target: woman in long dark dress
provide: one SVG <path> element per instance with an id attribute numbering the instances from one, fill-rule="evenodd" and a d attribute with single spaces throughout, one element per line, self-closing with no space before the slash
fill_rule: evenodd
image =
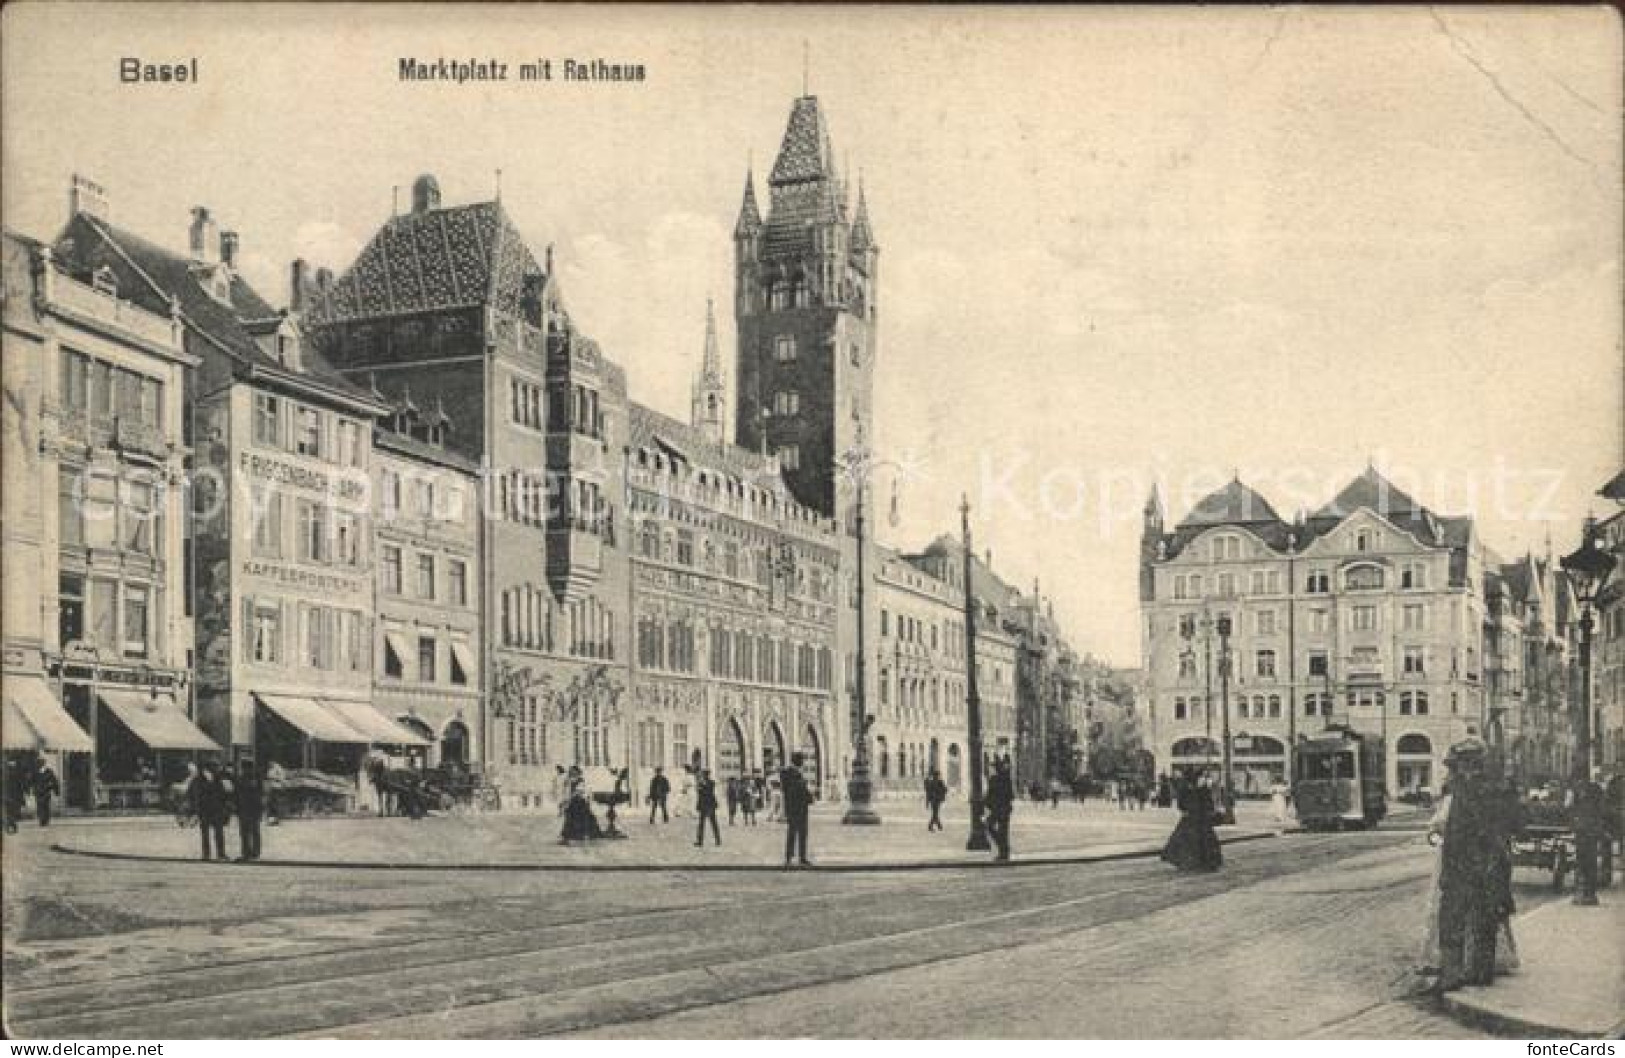
<path id="1" fill-rule="evenodd" d="M 1199 783 L 1182 785 L 1179 792 L 1178 803 L 1181 817 L 1160 857 L 1181 871 L 1214 871 L 1222 865 L 1222 852 L 1214 829 L 1215 809 L 1212 787 L 1205 776 Z"/>
<path id="2" fill-rule="evenodd" d="M 564 821 L 561 834 L 561 843 L 567 843 L 571 841 L 596 839 L 603 836 L 602 830 L 591 809 L 584 781 L 578 778 L 572 784 L 565 810 Z"/>

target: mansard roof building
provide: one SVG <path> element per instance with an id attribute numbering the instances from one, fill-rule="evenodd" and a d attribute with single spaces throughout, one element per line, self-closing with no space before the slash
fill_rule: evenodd
<path id="1" fill-rule="evenodd" d="M 1507 733 L 1507 712 L 1487 674 L 1495 631 L 1488 587 L 1499 576 L 1498 561 L 1479 541 L 1472 518 L 1439 516 L 1370 467 L 1319 508 L 1287 522 L 1264 497 L 1236 478 L 1204 498 L 1172 529 L 1165 527 L 1161 498 L 1154 493 L 1145 508 L 1140 560 L 1143 664 L 1149 686 L 1147 724 L 1159 770 L 1206 768 L 1219 761 L 1226 703 L 1235 747 L 1238 791 L 1259 794 L 1288 766 L 1292 741 L 1336 723 L 1380 737 L 1387 743 L 1388 783 L 1396 793 L 1437 790 L 1448 746 L 1471 731 L 1499 739 Z M 1232 634 L 1222 641 L 1215 630 L 1227 618 Z M 1227 670 L 1220 657 L 1227 647 L 1233 660 Z"/>

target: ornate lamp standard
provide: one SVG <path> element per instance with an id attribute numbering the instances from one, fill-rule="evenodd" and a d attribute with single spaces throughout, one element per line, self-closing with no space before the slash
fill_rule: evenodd
<path id="1" fill-rule="evenodd" d="M 1222 822 L 1231 824 L 1235 822 L 1233 809 L 1234 801 L 1232 765 L 1232 741 L 1228 690 L 1231 673 L 1232 655 L 1230 644 L 1232 624 L 1229 614 L 1221 614 L 1217 619 L 1216 626 L 1220 641 L 1221 710 L 1222 722 L 1222 779 L 1223 805 L 1219 814 Z"/>
<path id="2" fill-rule="evenodd" d="M 854 756 L 848 786 L 847 808 L 841 822 L 848 825 L 876 825 L 882 822 L 872 803 L 873 785 L 871 780 L 868 731 L 874 719 L 867 710 L 866 575 L 866 534 L 865 499 L 869 474 L 875 469 L 896 464 L 872 461 L 864 442 L 862 421 L 857 421 L 854 445 L 838 460 L 837 467 L 854 485 L 854 514 L 856 539 L 856 594 L 857 612 L 853 709 Z"/>
<path id="3" fill-rule="evenodd" d="M 983 737 L 976 669 L 976 612 L 972 582 L 973 553 L 969 521 L 970 508 L 967 497 L 962 496 L 963 576 L 966 655 L 966 695 L 968 734 L 970 827 L 966 850 L 983 851 L 990 849 L 990 841 L 985 827 L 983 774 L 984 766 Z"/>
<path id="4" fill-rule="evenodd" d="M 1592 641 L 1596 604 L 1616 565 L 1616 558 L 1597 543 L 1595 522 L 1588 518 L 1581 547 L 1559 561 L 1570 582 L 1580 608 L 1578 627 L 1580 632 L 1579 663 L 1581 674 L 1580 707 L 1576 720 L 1576 774 L 1590 779 L 1593 763 L 1592 700 Z"/>
<path id="5" fill-rule="evenodd" d="M 1595 521 L 1588 518 L 1580 548 L 1560 561 L 1580 605 L 1579 629 L 1580 633 L 1579 658 L 1581 684 L 1576 722 L 1576 760 L 1574 766 L 1576 816 L 1580 814 L 1580 804 L 1587 803 L 1593 811 L 1603 811 L 1600 803 L 1602 792 L 1592 779 L 1593 756 L 1592 707 L 1592 637 L 1594 629 L 1594 613 L 1598 600 L 1616 565 L 1616 558 L 1598 545 Z M 1595 894 L 1599 839 L 1593 835 L 1581 835 L 1577 824 L 1576 852 L 1579 862 L 1576 874 L 1580 887 L 1574 903 L 1593 907 L 1598 902 Z M 1604 833 L 1600 841 L 1612 840 Z"/>

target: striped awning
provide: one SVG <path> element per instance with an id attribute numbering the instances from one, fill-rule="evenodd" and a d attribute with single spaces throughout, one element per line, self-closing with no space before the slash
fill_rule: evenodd
<path id="1" fill-rule="evenodd" d="M 373 739 L 348 723 L 336 712 L 312 698 L 293 696 L 255 693 L 254 697 L 267 708 L 312 739 L 326 743 L 370 745 Z"/>
<path id="2" fill-rule="evenodd" d="M 6 750 L 40 750 L 78 752 L 92 752 L 95 746 L 90 738 L 69 715 L 41 677 L 8 674 L 0 685 L 4 698 L 3 717 L 0 721 L 0 733 Z"/>
<path id="3" fill-rule="evenodd" d="M 140 691 L 100 689 L 97 693 L 100 700 L 143 743 L 153 750 L 196 750 L 218 752 L 222 748 L 194 725 L 172 696 L 166 694 L 154 696 Z"/>
<path id="4" fill-rule="evenodd" d="M 366 735 L 372 744 L 397 747 L 424 747 L 432 745 L 431 741 L 392 720 L 366 702 L 325 699 L 320 703 L 338 714 L 345 723 Z"/>

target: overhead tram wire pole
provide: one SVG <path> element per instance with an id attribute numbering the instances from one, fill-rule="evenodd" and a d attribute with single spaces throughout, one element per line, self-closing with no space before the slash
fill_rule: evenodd
<path id="1" fill-rule="evenodd" d="M 966 849 L 973 851 L 985 851 L 991 849 L 985 821 L 983 738 L 976 670 L 976 617 L 972 584 L 973 551 L 969 520 L 970 507 L 967 496 L 962 496 L 963 577 L 966 654 L 966 697 L 968 729 L 970 790 L 969 794 L 970 826 Z"/>

